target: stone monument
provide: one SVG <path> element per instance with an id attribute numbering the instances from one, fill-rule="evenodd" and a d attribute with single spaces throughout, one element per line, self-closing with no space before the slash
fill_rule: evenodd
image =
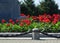
<path id="1" fill-rule="evenodd" d="M 14 19 L 18 19 L 20 17 L 19 13 L 20 15 L 20 7 L 18 1 L 19 0 L 0 0 L 0 21 L 2 19 L 9 20 L 10 18 L 16 20 Z"/>

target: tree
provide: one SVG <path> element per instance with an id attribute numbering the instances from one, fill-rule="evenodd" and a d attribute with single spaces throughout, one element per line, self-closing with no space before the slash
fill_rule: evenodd
<path id="1" fill-rule="evenodd" d="M 42 12 L 43 13 L 51 14 L 51 15 L 55 13 L 58 13 L 58 6 L 55 2 L 54 0 L 45 0 L 41 2 L 40 3 L 39 9 L 40 8 Z"/>
<path id="2" fill-rule="evenodd" d="M 27 15 L 28 14 L 32 16 L 32 15 L 35 16 L 38 14 L 38 11 L 36 6 L 35 5 L 33 0 L 24 0 L 24 3 L 21 4 L 21 13 L 23 13 Z"/>

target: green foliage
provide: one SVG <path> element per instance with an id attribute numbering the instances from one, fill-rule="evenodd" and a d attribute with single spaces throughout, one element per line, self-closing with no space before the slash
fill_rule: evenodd
<path id="1" fill-rule="evenodd" d="M 13 32 L 21 32 L 21 27 L 19 25 L 15 24 L 15 26 L 14 24 L 10 31 Z"/>
<path id="2" fill-rule="evenodd" d="M 27 14 L 37 16 L 38 12 L 38 9 L 35 5 L 33 0 L 24 0 L 24 3 L 21 4 L 21 13 L 24 13 L 25 15 L 29 15 Z"/>
<path id="3" fill-rule="evenodd" d="M 55 2 L 54 0 L 45 0 L 41 2 L 40 3 L 40 8 L 43 14 L 44 13 L 51 14 L 58 13 L 58 6 Z"/>
<path id="4" fill-rule="evenodd" d="M 23 0 L 25 1 L 21 4 L 20 2 L 21 9 L 21 13 L 24 13 L 26 15 L 30 14 L 28 15 L 38 16 L 40 14 L 45 14 L 43 13 L 51 14 L 51 15 L 55 13 L 59 13 L 58 10 L 59 12 L 58 6 L 55 2 L 54 0 L 42 0 L 44 1 L 40 2 L 40 5 L 35 6 L 34 1 L 32 0 Z"/>
<path id="5" fill-rule="evenodd" d="M 58 22 L 54 25 L 53 24 L 51 28 L 53 32 L 60 32 L 60 21 Z"/>
<path id="6" fill-rule="evenodd" d="M 42 32 L 51 32 L 49 33 L 54 32 L 52 33 L 56 32 L 60 32 L 60 21 L 55 24 L 49 23 L 39 22 L 34 22 L 36 21 L 33 22 L 29 25 L 24 24 L 24 26 L 22 26 L 15 24 L 16 25 L 10 24 L 10 26 L 5 25 L 8 23 L 3 23 L 5 24 L 0 23 L 0 32 L 26 32 L 35 28 L 37 28 Z"/>

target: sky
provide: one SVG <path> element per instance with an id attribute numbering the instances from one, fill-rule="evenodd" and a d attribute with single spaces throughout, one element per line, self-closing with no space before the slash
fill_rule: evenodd
<path id="1" fill-rule="evenodd" d="M 54 0 L 58 5 L 59 7 L 58 8 L 60 9 L 60 0 Z M 35 0 L 35 4 L 38 5 L 41 0 Z M 20 0 L 18 1 L 22 1 L 24 0 Z"/>

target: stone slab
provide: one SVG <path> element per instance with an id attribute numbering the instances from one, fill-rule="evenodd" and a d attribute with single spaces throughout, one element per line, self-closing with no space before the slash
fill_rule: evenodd
<path id="1" fill-rule="evenodd" d="M 60 43 L 60 39 L 56 40 L 58 39 L 52 40 L 23 40 L 15 39 L 17 40 L 11 39 L 12 40 L 7 39 L 9 40 L 6 39 L 2 40 L 1 38 L 0 43 Z"/>

